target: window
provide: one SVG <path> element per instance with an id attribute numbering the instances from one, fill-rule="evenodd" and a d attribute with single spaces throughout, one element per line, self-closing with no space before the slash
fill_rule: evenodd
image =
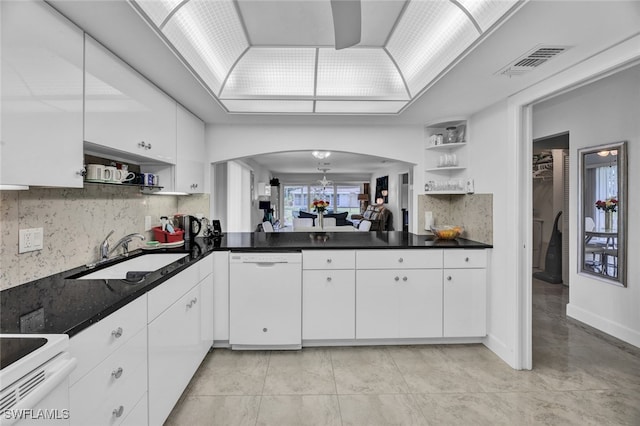
<path id="1" fill-rule="evenodd" d="M 337 213 L 348 212 L 348 218 L 353 214 L 360 214 L 360 204 L 358 200 L 358 196 L 361 187 L 357 184 L 339 184 L 335 183 L 324 188 L 318 185 L 296 184 L 287 184 L 283 185 L 284 200 L 284 225 L 292 225 L 294 216 L 295 218 L 300 210 L 305 211 L 312 212 L 311 203 L 314 198 L 323 198 L 330 202 L 328 213 Z"/>

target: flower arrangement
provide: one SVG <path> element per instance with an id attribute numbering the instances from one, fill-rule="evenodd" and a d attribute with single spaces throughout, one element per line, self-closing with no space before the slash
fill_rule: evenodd
<path id="1" fill-rule="evenodd" d="M 312 205 L 312 206 L 315 210 L 316 211 L 320 213 L 324 212 L 325 210 L 329 205 L 329 201 L 324 200 L 320 199 L 314 199 Z"/>
<path id="2" fill-rule="evenodd" d="M 612 197 L 602 201 L 603 200 L 598 200 L 595 204 L 596 208 L 602 210 L 606 212 L 616 212 L 617 210 L 618 199 Z"/>

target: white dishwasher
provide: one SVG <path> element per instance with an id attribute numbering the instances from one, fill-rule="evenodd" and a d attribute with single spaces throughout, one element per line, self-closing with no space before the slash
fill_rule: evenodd
<path id="1" fill-rule="evenodd" d="M 264 253 L 232 252 L 230 256 L 229 306 L 230 311 L 229 342 L 233 349 L 301 349 L 302 259 L 301 253 Z"/>

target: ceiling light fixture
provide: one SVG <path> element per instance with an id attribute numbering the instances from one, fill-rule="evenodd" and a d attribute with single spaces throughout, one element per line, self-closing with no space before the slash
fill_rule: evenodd
<path id="1" fill-rule="evenodd" d="M 331 154 L 331 152 L 327 151 L 313 151 L 311 155 L 317 159 L 324 159 L 328 158 Z M 318 169 L 321 170 L 323 169 Z"/>
<path id="2" fill-rule="evenodd" d="M 322 185 L 323 189 L 324 190 L 327 186 L 332 185 L 333 185 L 333 181 L 327 180 L 326 176 L 326 172 L 331 169 L 325 168 L 318 168 L 318 170 L 323 172 L 323 179 L 316 181 Z"/>

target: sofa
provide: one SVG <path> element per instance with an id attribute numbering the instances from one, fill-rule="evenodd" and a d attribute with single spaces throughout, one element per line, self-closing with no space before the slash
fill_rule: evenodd
<path id="1" fill-rule="evenodd" d="M 371 231 L 389 231 L 393 230 L 392 212 L 382 204 L 377 205 L 373 204 L 374 205 L 369 205 L 362 215 L 357 217 L 362 220 L 367 220 L 371 222 Z M 351 219 L 355 219 L 354 214 Z"/>
<path id="2" fill-rule="evenodd" d="M 348 212 L 336 213 L 330 213 L 328 212 L 324 214 L 324 218 L 336 218 L 336 226 L 353 226 L 353 222 L 347 219 Z M 312 213 L 304 211 L 299 211 L 298 218 L 310 218 L 314 220 L 313 224 L 316 225 L 315 219 L 318 217 L 317 213 Z"/>

